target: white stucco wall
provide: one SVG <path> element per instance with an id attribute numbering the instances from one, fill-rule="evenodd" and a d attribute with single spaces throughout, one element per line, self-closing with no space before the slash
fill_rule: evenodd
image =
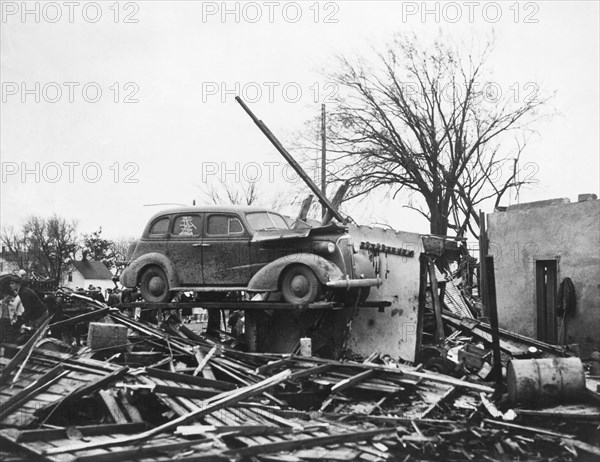
<path id="1" fill-rule="evenodd" d="M 379 257 L 374 257 L 371 252 L 371 259 L 378 258 L 383 284 L 378 288 L 372 288 L 368 300 L 372 301 L 379 300 L 391 301 L 392 305 L 381 313 L 375 308 L 358 308 L 353 319 L 347 347 L 354 352 L 366 357 L 374 352 L 389 354 L 392 358 L 413 361 L 415 356 L 418 307 L 419 273 L 419 257 L 422 247 L 420 235 L 415 233 L 397 232 L 390 229 L 350 225 L 349 231 L 353 241 L 376 243 L 415 251 L 412 257 L 380 253 Z M 361 252 L 367 254 L 366 250 Z"/>
<path id="2" fill-rule="evenodd" d="M 600 200 L 568 203 L 559 200 L 540 203 L 524 204 L 506 211 L 488 215 L 488 236 L 490 244 L 490 254 L 494 255 L 495 273 L 499 319 L 501 327 L 536 338 L 536 260 L 557 259 L 558 274 L 557 279 L 558 285 L 566 277 L 570 277 L 574 283 L 577 301 L 576 315 L 572 318 L 566 317 L 566 344 L 579 343 L 585 358 L 596 348 L 600 348 Z"/>

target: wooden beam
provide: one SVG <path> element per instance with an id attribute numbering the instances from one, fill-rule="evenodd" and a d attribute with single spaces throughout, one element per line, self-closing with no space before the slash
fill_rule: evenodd
<path id="1" fill-rule="evenodd" d="M 432 302 L 435 315 L 436 327 L 436 345 L 442 345 L 445 339 L 444 328 L 442 317 L 442 309 L 440 301 L 437 281 L 437 277 L 435 269 L 435 263 L 431 257 L 427 257 L 430 280 L 430 284 L 432 295 Z"/>
<path id="2" fill-rule="evenodd" d="M 330 370 L 334 366 L 331 364 L 325 364 L 318 366 L 314 367 L 292 373 L 289 380 L 295 380 L 306 377 L 314 375 L 318 375 Z"/>
<path id="3" fill-rule="evenodd" d="M 160 369 L 150 368 L 146 368 L 146 374 L 151 377 L 175 381 L 176 382 L 189 384 L 204 387 L 214 388 L 220 390 L 231 390 L 237 388 L 233 383 L 200 377 L 168 371 Z"/>
<path id="4" fill-rule="evenodd" d="M 111 390 L 99 390 L 99 394 L 112 417 L 116 424 L 124 424 L 129 422 L 119 407 L 114 396 L 112 395 Z"/>
<path id="5" fill-rule="evenodd" d="M 375 370 L 371 369 L 360 373 L 342 380 L 332 387 L 331 389 L 331 393 L 340 392 L 357 384 L 367 379 L 375 374 Z"/>
<path id="6" fill-rule="evenodd" d="M 75 324 L 88 321 L 97 317 L 102 317 L 106 315 L 112 309 L 107 307 L 94 311 L 80 315 L 50 324 L 50 328 L 54 328 L 61 327 L 67 325 Z"/>

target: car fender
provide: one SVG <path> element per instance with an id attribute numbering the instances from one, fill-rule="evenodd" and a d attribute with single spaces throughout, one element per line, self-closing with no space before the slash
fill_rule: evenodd
<path id="1" fill-rule="evenodd" d="M 307 253 L 298 253 L 285 256 L 271 262 L 261 269 L 253 276 L 248 285 L 248 290 L 253 292 L 274 291 L 279 290 L 279 282 L 281 274 L 287 267 L 299 264 L 307 266 L 313 270 L 318 280 L 323 284 L 332 281 L 344 279 L 344 275 L 338 266 L 319 255 Z"/>
<path id="2" fill-rule="evenodd" d="M 353 255 L 354 266 L 354 270 L 355 278 L 360 279 L 369 279 L 377 277 L 372 263 L 366 255 L 358 253 Z"/>
<path id="3" fill-rule="evenodd" d="M 166 273 L 170 288 L 179 286 L 179 279 L 178 274 L 173 264 L 168 257 L 163 254 L 157 252 L 153 252 L 143 255 L 131 262 L 123 271 L 120 277 L 120 281 L 123 286 L 130 288 L 137 286 L 141 275 L 144 269 L 149 266 L 158 266 Z"/>

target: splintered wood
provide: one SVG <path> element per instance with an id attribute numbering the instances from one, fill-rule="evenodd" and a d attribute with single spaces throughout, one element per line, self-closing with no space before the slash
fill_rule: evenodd
<path id="1" fill-rule="evenodd" d="M 113 313 L 112 322 L 129 329 L 129 350 L 93 352 L 84 348 L 77 354 L 62 354 L 28 344 L 21 348 L 6 346 L 0 361 L 2 377 L 0 419 L 2 444 L 16 449 L 25 458 L 59 462 L 157 461 L 215 461 L 242 460 L 275 461 L 351 460 L 366 461 L 395 460 L 568 460 L 597 456 L 599 449 L 592 441 L 581 439 L 575 430 L 580 421 L 571 415 L 571 427 L 546 427 L 553 415 L 568 415 L 568 410 L 559 409 L 554 412 L 517 410 L 517 420 L 510 422 L 491 419 L 479 396 L 495 391 L 487 385 L 386 362 L 373 355 L 364 364 L 290 355 L 241 352 L 215 343 L 173 323 L 162 330 Z M 597 426 L 600 412 L 588 409 L 584 422 Z M 149 358 L 147 364 L 140 364 L 143 353 Z"/>

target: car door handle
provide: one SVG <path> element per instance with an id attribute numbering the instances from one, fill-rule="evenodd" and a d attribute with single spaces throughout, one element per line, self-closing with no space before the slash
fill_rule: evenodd
<path id="1" fill-rule="evenodd" d="M 211 244 L 201 243 L 203 244 L 194 244 L 191 246 L 196 247 L 210 247 Z"/>

